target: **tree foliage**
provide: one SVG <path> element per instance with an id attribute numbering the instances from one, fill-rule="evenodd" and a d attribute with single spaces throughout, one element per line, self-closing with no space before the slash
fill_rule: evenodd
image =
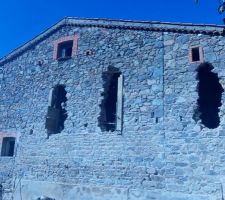
<path id="1" fill-rule="evenodd" d="M 223 14 L 225 11 L 225 0 L 217 0 L 219 1 L 218 12 L 219 14 Z M 197 5 L 199 2 L 199 0 L 194 0 Z M 225 18 L 223 18 L 223 21 L 225 25 Z"/>

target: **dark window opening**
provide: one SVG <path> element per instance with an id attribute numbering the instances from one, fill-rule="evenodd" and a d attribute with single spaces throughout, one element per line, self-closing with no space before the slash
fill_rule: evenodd
<path id="1" fill-rule="evenodd" d="M 64 128 L 64 123 L 67 117 L 66 104 L 67 99 L 66 94 L 65 86 L 63 85 L 56 85 L 52 90 L 50 94 L 48 110 L 45 127 L 47 129 L 48 133 L 48 135 L 56 133 L 60 133 Z"/>
<path id="2" fill-rule="evenodd" d="M 1 183 L 0 185 L 0 200 L 4 199 L 3 198 L 3 187 Z"/>
<path id="3" fill-rule="evenodd" d="M 211 71 L 214 67 L 212 65 L 208 63 L 204 63 L 199 66 L 197 70 L 197 78 L 199 81 L 198 86 L 197 88 L 199 97 L 197 101 L 198 106 L 196 110 L 195 111 L 193 118 L 196 121 L 201 120 L 202 124 L 211 129 L 217 128 L 218 127 L 220 122 L 219 113 L 219 107 L 222 105 L 221 100 L 222 94 L 224 90 L 219 82 L 219 79 L 217 74 Z"/>
<path id="4" fill-rule="evenodd" d="M 151 118 L 154 118 L 155 113 L 153 112 L 151 112 Z"/>
<path id="5" fill-rule="evenodd" d="M 200 53 L 199 49 L 200 51 L 199 47 L 194 47 L 196 48 L 192 48 L 191 50 L 192 62 L 200 61 Z"/>
<path id="6" fill-rule="evenodd" d="M 116 130 L 117 111 L 118 91 L 118 78 L 120 77 L 121 73 L 118 69 L 113 67 L 109 67 L 107 72 L 102 73 L 102 78 L 104 82 L 103 89 L 104 87 L 104 92 L 102 93 L 103 97 L 104 97 L 100 106 L 101 110 L 100 115 L 98 119 L 99 121 L 99 125 L 102 131 L 112 131 L 112 132 Z"/>
<path id="7" fill-rule="evenodd" d="M 15 139 L 14 137 L 4 137 L 2 143 L 1 156 L 8 156 L 12 157 L 14 155 Z"/>
<path id="8" fill-rule="evenodd" d="M 74 40 L 69 40 L 71 41 L 66 41 L 58 44 L 57 55 L 57 59 L 67 59 L 72 57 L 73 41 Z"/>
<path id="9" fill-rule="evenodd" d="M 44 196 L 42 196 L 36 199 L 37 200 L 54 200 L 56 199 Z"/>

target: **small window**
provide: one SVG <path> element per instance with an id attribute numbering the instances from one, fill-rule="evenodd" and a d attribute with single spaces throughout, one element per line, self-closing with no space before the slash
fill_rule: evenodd
<path id="1" fill-rule="evenodd" d="M 0 186 L 0 200 L 3 200 L 3 187 L 1 183 Z"/>
<path id="2" fill-rule="evenodd" d="M 72 57 L 73 42 L 72 40 L 70 41 L 66 41 L 58 44 L 57 58 L 58 60 L 63 59 L 68 59 Z"/>
<path id="3" fill-rule="evenodd" d="M 56 200 L 54 199 L 46 196 L 42 196 L 36 199 L 37 200 Z"/>
<path id="4" fill-rule="evenodd" d="M 11 158 L 14 154 L 15 141 L 15 137 L 4 137 L 2 143 L 1 156 L 11 156 Z"/>
<path id="5" fill-rule="evenodd" d="M 203 62 L 203 52 L 201 47 L 193 47 L 190 49 L 189 58 L 190 63 L 197 62 Z"/>
<path id="6" fill-rule="evenodd" d="M 192 60 L 193 62 L 200 61 L 200 58 L 199 47 L 195 47 L 197 48 L 192 48 Z"/>
<path id="7" fill-rule="evenodd" d="M 75 57 L 75 56 L 77 52 L 77 48 L 79 36 L 77 35 L 71 35 L 73 36 L 68 36 L 62 37 L 57 40 L 56 39 L 53 43 L 53 59 L 56 60 L 65 60 L 70 58 Z"/>

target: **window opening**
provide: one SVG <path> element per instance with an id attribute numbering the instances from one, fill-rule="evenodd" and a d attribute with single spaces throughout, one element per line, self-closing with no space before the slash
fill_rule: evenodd
<path id="1" fill-rule="evenodd" d="M 64 129 L 64 123 L 67 117 L 66 104 L 67 99 L 66 94 L 65 86 L 63 85 L 57 85 L 53 88 L 52 88 L 49 94 L 49 100 L 48 111 L 46 119 L 46 123 L 45 126 L 47 130 L 49 136 L 50 134 L 59 133 Z"/>
<path id="2" fill-rule="evenodd" d="M 179 116 L 181 122 L 182 120 L 183 122 L 183 117 L 181 116 Z"/>
<path id="3" fill-rule="evenodd" d="M 102 93 L 103 97 L 104 97 L 100 106 L 101 110 L 101 111 L 99 119 L 99 125 L 102 131 L 110 131 L 121 130 L 122 128 L 122 83 L 123 81 L 121 72 L 116 68 L 112 67 L 109 67 L 107 72 L 104 72 L 102 76 L 104 83 L 103 88 L 104 86 L 104 92 Z"/>
<path id="4" fill-rule="evenodd" d="M 73 41 L 74 40 L 69 40 L 71 41 L 66 41 L 58 44 L 57 59 L 67 59 L 72 57 Z"/>
<path id="5" fill-rule="evenodd" d="M 2 143 L 1 156 L 7 156 L 12 157 L 14 155 L 15 139 L 14 137 L 4 137 Z"/>
<path id="6" fill-rule="evenodd" d="M 200 54 L 199 47 L 196 47 L 191 49 L 192 57 L 192 62 L 200 61 Z"/>
<path id="7" fill-rule="evenodd" d="M 0 200 L 4 199 L 3 198 L 3 187 L 1 183 L 0 185 Z"/>
<path id="8" fill-rule="evenodd" d="M 196 121 L 201 120 L 202 124 L 211 129 L 217 128 L 218 127 L 220 122 L 219 113 L 219 107 L 222 105 L 221 100 L 222 94 L 224 90 L 219 82 L 219 79 L 217 74 L 213 72 L 212 73 L 213 67 L 212 65 L 208 63 L 204 63 L 199 66 L 197 70 L 197 78 L 199 82 L 197 88 L 198 93 L 199 97 L 197 101 L 197 108 L 194 113 L 193 118 Z"/>
<path id="9" fill-rule="evenodd" d="M 42 196 L 40 197 L 39 197 L 35 200 L 54 200 L 56 199 L 45 196 Z"/>
<path id="10" fill-rule="evenodd" d="M 154 112 L 151 112 L 151 118 L 154 118 Z"/>

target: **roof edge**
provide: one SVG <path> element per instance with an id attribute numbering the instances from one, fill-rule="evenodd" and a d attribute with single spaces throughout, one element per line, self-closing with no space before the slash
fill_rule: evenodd
<path id="1" fill-rule="evenodd" d="M 82 27 L 86 26 L 87 27 L 93 27 L 108 28 L 112 29 L 115 28 L 135 30 L 153 31 L 170 32 L 188 33 L 193 34 L 197 34 L 202 33 L 200 34 L 219 35 L 224 35 L 224 31 L 225 27 L 224 25 L 208 24 L 196 24 L 188 23 L 170 22 L 150 21 L 128 20 L 118 19 L 90 18 L 68 17 L 64 17 L 64 18 L 32 39 L 28 41 L 24 44 L 13 50 L 5 56 L 0 59 L 0 65 L 4 64 L 8 61 L 20 55 L 34 45 L 44 38 L 53 33 L 53 32 L 66 25 L 78 26 Z"/>
<path id="2" fill-rule="evenodd" d="M 66 22 L 67 17 L 64 18 L 55 24 L 45 30 L 33 38 L 29 40 L 23 44 L 21 45 L 17 48 L 13 50 L 6 55 L 0 58 L 0 65 L 4 64 L 6 62 L 13 57 L 15 57 L 20 54 L 27 50 L 31 46 L 35 44 L 45 37 L 50 34 L 57 29 L 58 29 L 63 26 Z"/>
<path id="3" fill-rule="evenodd" d="M 68 17 L 70 16 L 66 17 L 63 19 L 72 20 L 86 20 L 90 21 L 90 20 L 98 22 L 102 21 L 111 22 L 118 22 L 133 23 L 150 24 L 160 24 L 171 25 L 175 25 L 192 26 L 201 26 L 214 27 L 225 28 L 225 25 L 211 24 L 198 24 L 177 22 L 167 22 L 155 21 L 139 20 L 134 20 L 118 19 L 99 18 L 88 18 L 72 17 Z"/>

